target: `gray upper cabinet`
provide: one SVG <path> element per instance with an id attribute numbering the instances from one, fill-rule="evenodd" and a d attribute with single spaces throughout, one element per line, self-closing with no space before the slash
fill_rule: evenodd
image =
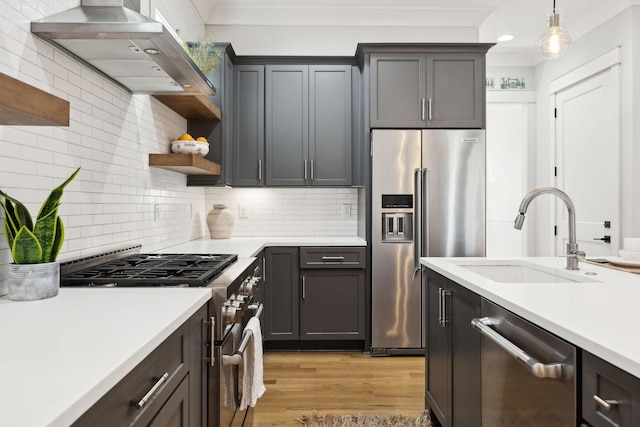
<path id="1" fill-rule="evenodd" d="M 484 110 L 485 96 L 485 63 L 483 54 L 427 54 L 426 59 L 427 87 L 426 114 L 426 126 L 430 128 L 485 128 Z"/>
<path id="2" fill-rule="evenodd" d="M 290 65 L 266 65 L 266 124 L 265 128 L 266 154 L 266 185 L 294 186 L 305 185 L 310 169 L 308 142 L 309 138 L 308 125 L 309 119 L 308 66 Z"/>
<path id="3" fill-rule="evenodd" d="M 310 162 L 309 185 L 346 186 L 352 185 L 352 66 L 337 66 L 317 65 L 309 67 L 309 118 L 309 150 Z"/>
<path id="4" fill-rule="evenodd" d="M 484 128 L 485 124 L 484 104 L 485 100 L 484 82 L 485 78 L 485 55 L 478 53 L 456 52 L 452 53 L 388 53 L 370 54 L 370 128 Z"/>
<path id="5" fill-rule="evenodd" d="M 266 184 L 272 186 L 351 186 L 352 133 L 351 66 L 345 65 L 266 65 L 266 121 L 265 125 L 266 163 Z"/>
<path id="6" fill-rule="evenodd" d="M 425 101 L 426 87 L 425 56 L 421 54 L 371 54 L 370 66 L 371 83 L 370 92 L 370 100 L 371 128 L 392 128 L 396 127 L 419 128 L 425 127 Z"/>
<path id="7" fill-rule="evenodd" d="M 235 65 L 234 70 L 233 88 L 234 94 L 232 140 L 232 184 L 239 186 L 260 186 L 264 184 L 264 116 L 265 110 L 264 98 L 265 90 L 264 65 Z"/>

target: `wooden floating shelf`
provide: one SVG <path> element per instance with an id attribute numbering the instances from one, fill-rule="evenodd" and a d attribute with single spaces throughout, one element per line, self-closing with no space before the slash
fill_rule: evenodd
<path id="1" fill-rule="evenodd" d="M 220 175 L 221 171 L 220 165 L 210 161 L 198 155 L 190 154 L 177 154 L 149 154 L 149 166 L 161 168 L 182 173 L 186 175 Z"/>
<path id="2" fill-rule="evenodd" d="M 221 111 L 219 107 L 210 100 L 208 96 L 201 94 L 188 94 L 186 95 L 154 95 L 154 97 L 182 116 L 187 119 L 204 120 L 221 120 Z"/>
<path id="3" fill-rule="evenodd" d="M 50 126 L 69 126 L 70 106 L 69 102 L 56 96 L 0 72 L 0 125 Z"/>

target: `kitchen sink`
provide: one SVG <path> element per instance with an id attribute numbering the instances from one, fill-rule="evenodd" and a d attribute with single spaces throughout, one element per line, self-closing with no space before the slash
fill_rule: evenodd
<path id="1" fill-rule="evenodd" d="M 598 281 L 586 277 L 579 272 L 566 272 L 561 270 L 549 268 L 522 261 L 478 260 L 464 261 L 455 262 L 456 265 L 493 281 L 507 283 L 561 283 L 572 282 L 576 283 L 591 282 L 596 282 Z"/>

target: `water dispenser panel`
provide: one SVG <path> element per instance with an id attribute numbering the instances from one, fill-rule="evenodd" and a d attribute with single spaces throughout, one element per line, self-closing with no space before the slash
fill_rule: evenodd
<path id="1" fill-rule="evenodd" d="M 399 213 L 382 213 L 382 242 L 413 242 L 413 213 Z"/>
<path id="2" fill-rule="evenodd" d="M 393 209 L 402 208 L 413 208 L 413 194 L 394 194 L 390 195 L 386 194 L 382 194 L 382 208 L 385 209 L 389 208 Z"/>

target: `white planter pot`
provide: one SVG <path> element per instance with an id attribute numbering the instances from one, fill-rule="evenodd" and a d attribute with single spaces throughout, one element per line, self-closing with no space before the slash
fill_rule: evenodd
<path id="1" fill-rule="evenodd" d="M 8 278 L 8 293 L 9 299 L 17 301 L 27 301 L 36 300 L 54 297 L 58 294 L 60 283 L 60 269 L 59 262 L 55 262 L 36 264 L 10 264 Z"/>

